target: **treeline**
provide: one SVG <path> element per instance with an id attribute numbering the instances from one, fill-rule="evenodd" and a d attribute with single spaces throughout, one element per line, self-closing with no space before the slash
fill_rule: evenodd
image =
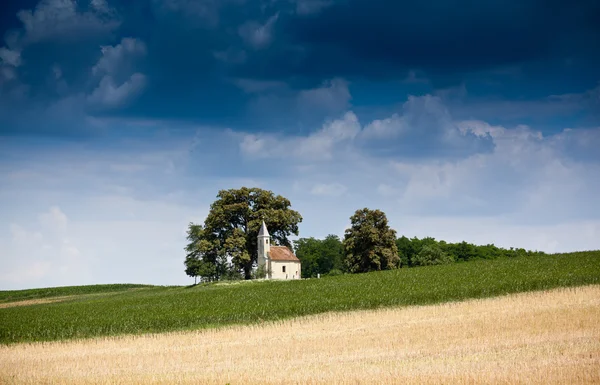
<path id="1" fill-rule="evenodd" d="M 286 198 L 264 189 L 243 187 L 239 189 L 220 190 L 203 224 L 189 223 L 187 237 L 188 243 L 185 247 L 185 273 L 196 280 L 199 276 L 202 281 L 227 280 L 261 278 L 258 267 L 257 238 L 262 222 L 266 223 L 273 245 L 292 247 L 289 236 L 299 234 L 298 224 L 303 220 L 300 213 L 291 209 L 291 202 Z M 544 253 L 527 251 L 523 249 L 503 249 L 492 245 L 478 246 L 464 242 L 452 244 L 429 237 L 421 239 L 416 238 L 398 237 L 395 230 L 391 229 L 384 211 L 364 208 L 355 211 L 350 218 L 350 227 L 346 229 L 343 239 L 331 234 L 324 239 L 302 238 L 293 243 L 297 257 L 302 261 L 302 277 L 314 277 L 318 275 L 332 275 L 346 273 L 356 273 L 459 262 L 477 259 L 487 259 Z"/>
<path id="2" fill-rule="evenodd" d="M 480 245 L 476 245 L 463 241 L 459 243 L 448 243 L 442 240 L 438 241 L 431 237 L 419 239 L 417 237 L 409 238 L 402 236 L 396 240 L 399 256 L 403 267 L 410 267 L 467 261 L 481 259 L 493 259 L 501 257 L 514 257 L 530 255 L 544 255 L 544 252 L 527 250 L 520 248 L 512 248 L 507 249 L 495 246 L 494 244 Z"/>
<path id="3" fill-rule="evenodd" d="M 400 263 L 399 268 L 404 268 L 487 259 L 494 259 L 504 257 L 515 257 L 531 255 L 545 255 L 545 252 L 528 250 L 521 248 L 501 248 L 492 244 L 482 245 L 476 245 L 468 242 L 450 243 L 430 237 L 421 238 L 401 236 L 395 242 Z M 328 235 L 325 239 L 303 238 L 294 241 L 294 248 L 296 255 L 302 262 L 302 278 L 315 278 L 319 274 L 323 276 L 337 275 L 350 272 L 347 266 L 342 239 L 335 235 Z"/>

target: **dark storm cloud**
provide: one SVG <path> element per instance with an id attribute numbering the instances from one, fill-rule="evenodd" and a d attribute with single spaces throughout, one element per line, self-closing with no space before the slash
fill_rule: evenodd
<path id="1" fill-rule="evenodd" d="M 464 0 L 456 2 L 428 1 L 416 3 L 404 3 L 379 0 L 365 1 L 290 0 L 284 1 L 148 0 L 136 2 L 103 1 L 43 0 L 2 4 L 0 32 L 4 35 L 0 55 L 0 116 L 13 127 L 2 127 L 3 132 L 19 130 L 49 131 L 37 128 L 31 113 L 25 120 L 26 111 L 64 111 L 72 111 L 69 123 L 43 121 L 44 127 L 85 124 L 80 118 L 87 115 L 176 119 L 225 126 L 242 124 L 268 130 L 272 122 L 308 126 L 339 113 L 339 109 L 315 109 L 306 114 L 305 108 L 291 108 L 300 98 L 333 79 L 348 80 L 350 95 L 337 104 L 357 110 L 389 105 L 391 97 L 377 92 L 376 82 L 410 78 L 409 73 L 419 73 L 433 90 L 468 82 L 469 92 L 494 93 L 503 97 L 544 97 L 551 94 L 580 93 L 593 88 L 599 79 L 599 2 L 579 0 L 570 2 L 554 0 L 472 2 Z M 146 51 L 120 79 L 114 74 L 102 84 L 106 98 L 111 91 L 114 100 L 126 100 L 118 95 L 126 90 L 117 88 L 134 74 L 143 81 L 144 89 L 126 103 L 113 103 L 110 109 L 95 108 L 90 111 L 83 100 L 98 88 L 102 78 L 91 72 L 102 55 L 102 47 L 116 47 L 124 38 L 134 39 L 145 45 Z M 490 75 L 492 69 L 518 67 L 520 76 Z M 240 84 L 279 84 L 249 93 Z M 395 103 L 404 102 L 409 85 L 400 85 Z M 480 87 L 493 77 L 496 85 Z M 354 100 L 352 91 L 361 89 Z M 19 65 L 8 63 L 19 59 Z"/>
<path id="2" fill-rule="evenodd" d="M 253 65 L 240 69 L 263 76 L 286 76 L 285 72 L 310 76 L 335 76 L 382 78 L 406 76 L 407 69 L 415 68 L 424 70 L 441 82 L 445 76 L 455 81 L 462 75 L 475 71 L 527 62 L 579 57 L 597 60 L 599 53 L 593 48 L 600 35 L 599 3 L 592 1 L 500 1 L 484 2 L 456 1 L 391 2 L 382 0 L 366 1 L 349 0 L 337 3 L 312 16 L 302 17 L 290 16 L 279 28 L 286 39 L 280 46 L 282 57 L 275 53 L 261 57 L 254 57 Z"/>

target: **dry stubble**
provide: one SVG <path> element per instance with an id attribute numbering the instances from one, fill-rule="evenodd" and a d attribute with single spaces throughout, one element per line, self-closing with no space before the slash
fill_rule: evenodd
<path id="1" fill-rule="evenodd" d="M 24 300 L 12 302 L 0 303 L 0 309 L 5 308 L 34 305 L 39 304 L 46 304 L 50 303 L 61 302 L 73 297 L 75 296 L 66 296 L 64 297 L 59 297 L 40 299 Z"/>
<path id="2" fill-rule="evenodd" d="M 439 305 L 344 313 L 332 313 L 269 324 L 192 332 L 19 345 L 0 347 L 0 383 L 19 384 L 180 383 L 248 384 L 253 383 L 545 383 L 600 383 L 600 286 L 588 286 Z"/>

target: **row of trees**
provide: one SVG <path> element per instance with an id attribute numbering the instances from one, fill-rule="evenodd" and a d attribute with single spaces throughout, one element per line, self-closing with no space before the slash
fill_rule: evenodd
<path id="1" fill-rule="evenodd" d="M 395 231 L 390 228 L 386 216 L 382 211 L 364 208 L 356 211 L 350 218 L 351 225 L 345 232 L 343 241 L 335 235 L 329 235 L 325 239 L 303 238 L 294 241 L 295 253 L 302 263 L 302 278 L 348 273 L 354 273 L 450 263 L 473 260 L 536 254 L 544 254 L 520 249 L 503 249 L 493 245 L 477 246 L 466 242 L 448 243 L 429 237 L 423 239 L 402 237 L 397 238 Z M 192 277 L 201 277 L 206 280 L 225 279 L 252 279 L 257 258 L 257 235 L 263 219 L 267 225 L 273 245 L 293 246 L 288 238 L 291 234 L 298 235 L 298 224 L 303 220 L 299 213 L 291 209 L 290 200 L 266 190 L 244 187 L 240 189 L 220 190 L 203 225 L 190 223 L 188 230 L 188 243 L 186 247 L 185 272 Z"/>
<path id="2" fill-rule="evenodd" d="M 514 257 L 530 255 L 543 255 L 543 252 L 512 248 L 508 249 L 501 248 L 492 244 L 484 245 L 475 245 L 464 241 L 459 243 L 448 243 L 444 241 L 438 241 L 430 237 L 420 239 L 416 237 L 410 238 L 403 236 L 396 239 L 396 248 L 399 261 L 398 267 L 405 268 L 462 262 L 481 259 L 492 259 L 502 257 Z M 346 273 L 379 270 L 369 261 L 362 266 L 358 270 L 352 271 L 345 256 L 344 242 L 334 235 L 328 235 L 325 239 L 301 238 L 294 242 L 296 255 L 302 262 L 302 278 L 315 278 L 318 273 L 322 276 Z"/>
<path id="3" fill-rule="evenodd" d="M 543 252 L 526 250 L 522 248 L 517 249 L 513 248 L 507 249 L 498 247 L 492 244 L 482 245 L 476 245 L 463 241 L 459 243 L 448 243 L 442 240 L 438 241 L 430 237 L 419 239 L 417 237 L 409 238 L 402 236 L 396 242 L 402 266 L 406 267 L 410 267 L 461 262 L 479 259 L 493 259 L 501 257 L 515 257 L 529 255 L 543 255 Z"/>

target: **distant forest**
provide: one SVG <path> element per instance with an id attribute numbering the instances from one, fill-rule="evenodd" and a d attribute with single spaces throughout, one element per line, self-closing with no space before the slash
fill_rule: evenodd
<path id="1" fill-rule="evenodd" d="M 526 250 L 522 248 L 513 248 L 505 249 L 492 244 L 484 245 L 475 245 L 464 241 L 459 243 L 448 243 L 442 240 L 439 241 L 431 237 L 422 238 L 401 236 L 395 241 L 400 262 L 400 268 L 410 268 L 420 266 L 455 263 L 481 259 L 493 259 L 503 257 L 516 257 L 530 255 L 545 255 L 544 252 Z M 302 278 L 313 278 L 318 276 L 337 275 L 349 272 L 344 261 L 344 249 L 342 240 L 337 235 L 328 235 L 325 239 L 303 238 L 294 241 L 294 248 L 296 255 L 302 262 Z"/>

